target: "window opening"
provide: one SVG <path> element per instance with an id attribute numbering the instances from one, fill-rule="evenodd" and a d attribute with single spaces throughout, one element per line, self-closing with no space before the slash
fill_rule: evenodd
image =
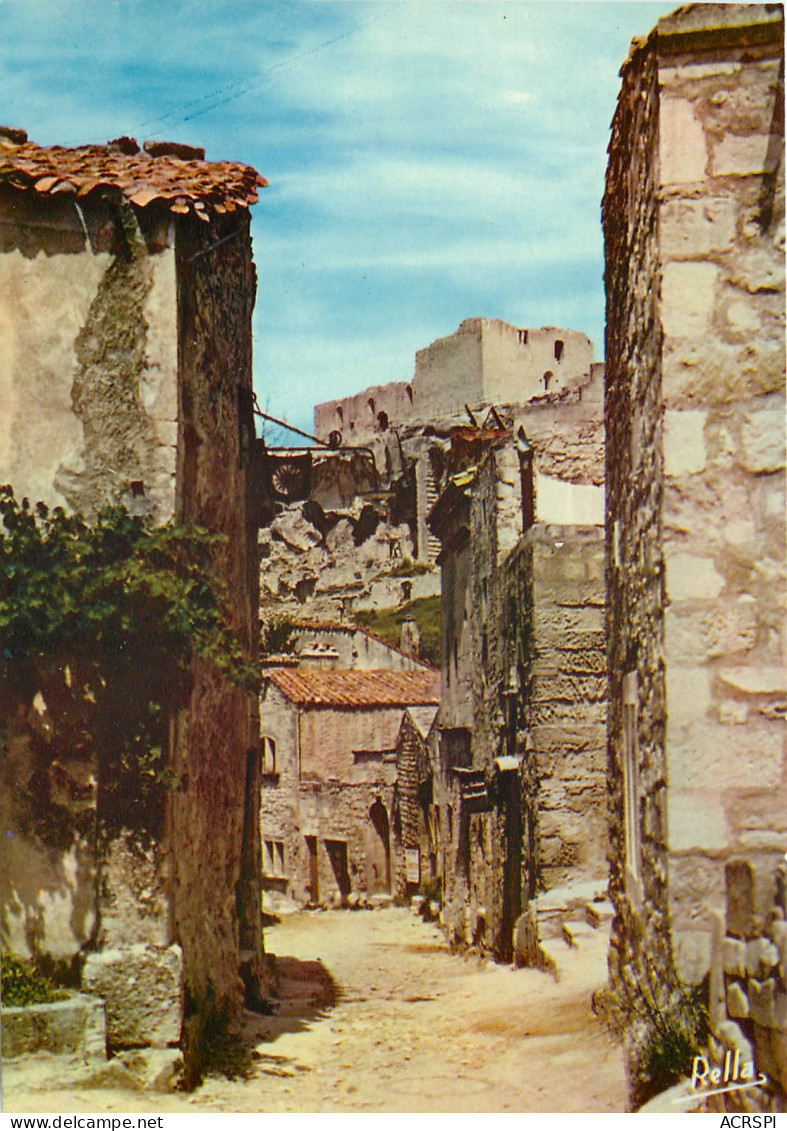
<path id="1" fill-rule="evenodd" d="M 276 772 L 276 740 L 269 736 L 262 736 L 262 773 L 267 774 Z"/>

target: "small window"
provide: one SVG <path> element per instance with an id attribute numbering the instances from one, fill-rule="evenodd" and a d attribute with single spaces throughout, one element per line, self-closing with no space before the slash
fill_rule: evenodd
<path id="1" fill-rule="evenodd" d="M 336 414 L 339 422 L 343 424 L 344 418 L 343 408 L 339 405 L 336 409 Z"/>
<path id="2" fill-rule="evenodd" d="M 406 387 L 406 392 L 408 397 L 411 404 L 413 403 L 414 393 L 411 385 L 408 384 Z"/>
<path id="3" fill-rule="evenodd" d="M 387 431 L 389 424 L 388 414 L 384 411 L 380 411 L 377 415 L 378 428 L 381 433 Z"/>
<path id="4" fill-rule="evenodd" d="M 518 332 L 518 339 L 520 344 L 527 345 L 528 341 L 528 331 L 525 329 L 519 329 Z"/>
<path id="5" fill-rule="evenodd" d="M 266 876 L 271 877 L 282 877 L 286 876 L 285 865 L 285 850 L 284 841 L 280 840 L 273 840 L 265 839 L 263 846 L 263 871 Z"/>
<path id="6" fill-rule="evenodd" d="M 546 371 L 543 376 L 544 390 L 548 391 L 552 380 L 554 375 L 553 375 L 552 371 Z"/>
<path id="7" fill-rule="evenodd" d="M 376 410 L 375 399 L 370 397 L 367 402 L 372 416 L 375 416 Z"/>
<path id="8" fill-rule="evenodd" d="M 561 361 L 564 353 L 564 341 L 560 339 L 556 339 L 554 345 L 554 356 L 556 361 L 559 362 Z"/>
<path id="9" fill-rule="evenodd" d="M 269 774 L 276 773 L 276 740 L 269 736 L 262 736 L 262 774 Z"/>

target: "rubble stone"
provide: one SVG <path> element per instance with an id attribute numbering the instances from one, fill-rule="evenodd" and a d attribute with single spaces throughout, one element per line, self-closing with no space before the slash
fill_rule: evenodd
<path id="1" fill-rule="evenodd" d="M 736 982 L 732 982 L 727 987 L 727 1010 L 730 1017 L 738 1019 L 750 1017 L 750 1008 L 749 1001 L 740 984 Z"/>

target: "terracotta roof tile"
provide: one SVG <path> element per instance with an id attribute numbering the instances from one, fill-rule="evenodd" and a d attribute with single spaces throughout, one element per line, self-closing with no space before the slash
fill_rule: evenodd
<path id="1" fill-rule="evenodd" d="M 408 671 L 402 672 L 382 670 L 362 671 L 358 670 L 338 671 L 291 669 L 277 669 L 265 675 L 291 702 L 302 706 L 361 707 L 390 706 L 417 706 L 440 705 L 440 674 L 433 671 Z"/>
<path id="2" fill-rule="evenodd" d="M 119 192 L 141 209 L 155 201 L 165 201 L 174 212 L 184 213 L 192 211 L 207 221 L 206 209 L 222 213 L 246 208 L 257 201 L 257 187 L 267 183 L 252 166 L 234 162 L 207 162 L 203 151 L 173 143 L 145 143 L 145 149 L 140 151 L 134 138 L 119 138 L 107 144 L 68 148 L 60 146 L 41 147 L 27 140 L 19 142 L 24 133 L 3 126 L 0 130 L 0 181 L 25 189 L 33 188 L 43 195 L 65 192 L 81 197 L 98 190 Z"/>

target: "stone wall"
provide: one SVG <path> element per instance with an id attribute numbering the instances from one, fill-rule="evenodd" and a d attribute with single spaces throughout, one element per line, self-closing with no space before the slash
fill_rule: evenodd
<path id="1" fill-rule="evenodd" d="M 753 1066 L 756 1080 L 764 1073 L 769 1082 L 763 1087 L 722 1094 L 707 1102 L 711 1111 L 784 1111 L 787 1106 L 787 908 L 787 869 L 782 861 L 776 868 L 737 857 L 726 864 L 725 915 L 715 918 L 711 968 L 711 1033 L 708 1064 L 723 1071 L 727 1052 L 731 1053 L 728 1064 L 738 1055 L 742 1073 L 744 1064 Z"/>
<path id="2" fill-rule="evenodd" d="M 396 770 L 396 784 L 394 798 L 393 830 L 396 855 L 395 891 L 403 897 L 417 892 L 431 878 L 430 849 L 427 824 L 431 774 L 426 737 L 409 712 L 405 711 L 397 741 Z M 408 853 L 418 853 L 418 879 L 410 879 L 408 875 Z"/>
<path id="3" fill-rule="evenodd" d="M 316 777 L 324 781 L 335 778 L 345 782 L 364 779 L 369 770 L 362 760 L 364 754 L 393 755 L 403 712 L 403 707 L 351 707 L 346 709 L 308 708 L 302 710 L 300 716 L 301 774 Z"/>
<path id="4" fill-rule="evenodd" d="M 186 786 L 172 797 L 170 834 L 173 851 L 174 927 L 184 955 L 187 1056 L 198 1043 L 200 1027 L 236 1017 L 244 997 L 238 969 L 239 950 L 253 967 L 262 955 L 259 860 L 259 766 L 251 755 L 258 733 L 256 698 L 226 682 L 213 667 L 197 663 L 190 706 L 178 723 L 175 762 Z M 226 588 L 233 629 L 249 657 L 256 656 L 258 572 L 256 528 L 250 521 L 250 447 L 254 432 L 251 411 L 251 317 L 257 290 L 248 219 L 234 215 L 213 220 L 210 225 L 185 220 L 179 228 L 177 245 L 179 398 L 178 516 L 225 537 L 214 549 L 215 566 Z M 188 1011 L 200 1020 L 190 1029 Z"/>
<path id="5" fill-rule="evenodd" d="M 392 891 L 396 868 L 391 832 L 397 763 L 397 741 L 405 712 L 404 707 L 346 708 L 300 708 L 291 702 L 270 682 L 264 685 L 261 707 L 262 736 L 275 742 L 275 768 L 270 760 L 263 768 L 260 820 L 266 865 L 265 886 L 270 891 L 281 891 L 299 901 L 326 904 Z M 282 865 L 273 860 L 265 842 L 276 842 Z M 414 708 L 416 719 L 427 709 Z M 341 876 L 346 856 L 346 876 Z"/>
<path id="6" fill-rule="evenodd" d="M 607 871 L 608 819 L 606 799 L 606 669 L 604 624 L 605 610 L 605 561 L 603 531 L 600 527 L 559 527 L 536 524 L 525 537 L 530 549 L 532 608 L 531 617 L 532 633 L 528 642 L 528 684 L 524 699 L 525 723 L 539 780 L 538 801 L 539 852 L 538 857 L 538 884 L 545 889 L 604 877 Z"/>
<path id="7" fill-rule="evenodd" d="M 300 890 L 295 886 L 294 895 L 315 903 L 334 904 L 391 892 L 394 866 L 390 833 L 395 766 L 390 765 L 388 775 L 381 770 L 376 781 L 350 783 L 333 781 L 325 782 L 302 782 L 299 791 L 299 834 L 294 843 L 294 871 L 299 878 Z M 315 845 L 317 857 L 317 892 L 311 887 L 308 837 Z M 373 808 L 381 815 L 382 830 L 376 827 L 371 817 Z"/>
<path id="8" fill-rule="evenodd" d="M 724 28 L 744 24 L 743 42 L 728 50 L 706 45 L 699 27 L 697 51 L 683 44 L 684 27 L 677 16 L 659 23 L 660 137 L 662 202 L 660 220 L 662 296 L 664 433 L 665 655 L 667 670 L 668 821 L 671 855 L 670 905 L 678 968 L 694 980 L 707 965 L 707 899 L 719 905 L 722 881 L 717 860 L 733 853 L 783 848 L 787 842 L 787 796 L 783 717 L 787 707 L 784 623 L 787 550 L 785 514 L 784 188 L 781 66 L 783 23 L 771 22 L 778 12 L 758 6 L 716 13 Z M 750 43 L 760 30 L 771 42 Z"/>
<path id="9" fill-rule="evenodd" d="M 323 625 L 317 623 L 297 626 L 294 650 L 301 666 L 329 667 L 338 670 L 376 670 L 407 671 L 428 668 L 428 664 L 394 647 L 375 635 L 352 625 Z M 319 656 L 321 648 L 334 655 L 328 663 L 320 662 Z"/>
<path id="10" fill-rule="evenodd" d="M 161 202 L 140 210 L 126 203 L 20 194 L 3 186 L 0 195 L 3 213 L 0 282 L 3 420 L 0 426 L 0 477 L 21 493 L 92 515 L 102 504 L 121 503 L 160 522 L 176 516 L 227 537 L 214 551 L 215 567 L 226 588 L 233 628 L 249 656 L 255 655 L 257 612 L 256 531 L 249 526 L 247 459 L 254 428 L 251 410 L 251 315 L 256 290 L 247 215 L 176 221 Z M 192 702 L 177 723 L 172 765 L 183 785 L 171 799 L 164 837 L 148 856 L 130 848 L 122 836 L 95 858 L 90 838 L 76 821 L 73 844 L 47 856 L 39 910 L 24 909 L 40 923 L 37 938 L 24 928 L 29 949 L 74 954 L 86 943 L 166 949 L 173 940 L 182 944 L 187 1021 L 185 1052 L 190 1073 L 198 1063 L 201 1028 L 237 1016 L 244 996 L 239 971 L 239 944 L 258 966 L 262 952 L 257 823 L 244 820 L 246 796 L 260 790 L 249 751 L 257 729 L 255 701 L 202 662 L 194 666 Z M 30 883 L 29 862 L 3 877 L 12 919 Z M 65 766 L 62 790 L 86 788 L 78 767 Z M 99 871 L 88 909 L 83 876 Z M 69 920 L 71 940 L 63 923 L 40 924 L 50 913 Z M 57 883 L 57 898 L 50 899 L 50 880 Z"/>
<path id="11" fill-rule="evenodd" d="M 519 405 L 548 394 L 552 396 L 577 390 L 590 380 L 593 345 L 585 335 L 575 331 L 546 327 L 536 330 L 520 329 L 497 319 L 467 318 L 454 334 L 441 338 L 416 353 L 414 378 L 411 383 L 400 382 L 371 387 L 351 397 L 325 402 L 315 407 L 315 433 L 325 439 L 334 428 L 340 430 L 349 444 L 372 436 L 382 429 L 438 422 L 458 415 L 465 418 L 465 404 L 476 410 L 491 405 Z M 384 413 L 384 426 L 379 414 Z"/>
<path id="12" fill-rule="evenodd" d="M 613 126 L 603 212 L 606 265 L 606 355 L 607 521 L 608 786 L 611 804 L 609 893 L 616 910 L 611 942 L 610 969 L 614 984 L 625 984 L 626 975 L 640 963 L 644 940 L 648 939 L 648 957 L 657 970 L 670 969 L 666 882 L 666 757 L 664 749 L 665 696 L 663 663 L 663 558 L 660 522 L 662 499 L 661 416 L 661 335 L 658 318 L 659 271 L 657 183 L 658 137 L 658 61 L 654 42 L 635 50 L 626 68 Z M 639 697 L 634 734 L 638 776 L 641 877 L 627 873 L 624 792 L 623 676 L 635 672 Z"/>
<path id="13" fill-rule="evenodd" d="M 437 741 L 432 750 L 433 802 L 432 825 L 440 844 L 445 922 L 453 937 L 480 946 L 506 962 L 512 957 L 514 925 L 529 900 L 545 887 L 596 879 L 606 872 L 607 829 L 605 763 L 604 547 L 602 529 L 591 522 L 559 526 L 536 520 L 522 537 L 524 515 L 520 453 L 505 433 L 498 434 L 470 471 L 455 474 L 434 513 L 435 528 L 444 539 L 441 557 L 445 663 Z M 584 474 L 593 476 L 592 453 Z"/>
<path id="14" fill-rule="evenodd" d="M 626 65 L 612 131 L 604 206 L 607 303 L 606 365 L 609 724 L 609 784 L 612 807 L 610 890 L 616 909 L 610 969 L 619 980 L 647 966 L 664 986 L 677 977 L 698 984 L 709 968 L 713 912 L 723 904 L 724 861 L 735 854 L 783 853 L 785 840 L 783 624 L 785 552 L 783 254 L 782 26 L 780 9 L 768 5 L 707 5 L 679 10 L 660 22 L 647 41 L 636 41 Z"/>

